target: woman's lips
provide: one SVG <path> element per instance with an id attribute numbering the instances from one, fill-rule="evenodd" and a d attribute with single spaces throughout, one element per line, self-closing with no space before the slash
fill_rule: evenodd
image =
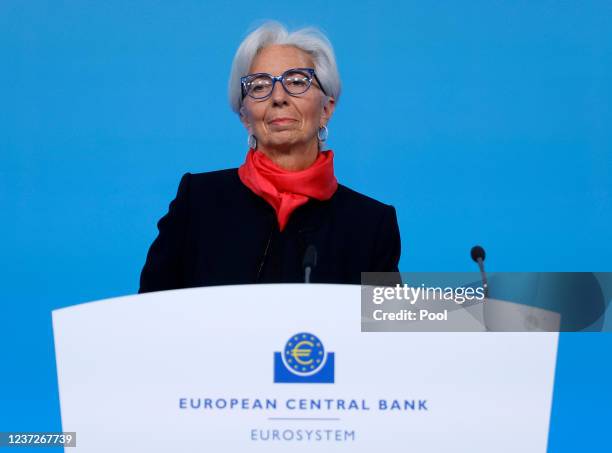
<path id="1" fill-rule="evenodd" d="M 291 118 L 277 118 L 275 119 L 270 121 L 270 124 L 282 126 L 283 125 L 287 125 L 292 123 L 297 120 L 295 120 Z"/>

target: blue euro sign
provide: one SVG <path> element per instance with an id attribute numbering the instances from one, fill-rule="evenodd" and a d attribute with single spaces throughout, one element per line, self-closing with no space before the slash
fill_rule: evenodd
<path id="1" fill-rule="evenodd" d="M 302 332 L 294 335 L 288 340 L 282 353 L 275 351 L 274 358 L 274 383 L 334 383 L 334 353 L 326 353 L 323 344 L 319 338 L 311 333 Z"/>

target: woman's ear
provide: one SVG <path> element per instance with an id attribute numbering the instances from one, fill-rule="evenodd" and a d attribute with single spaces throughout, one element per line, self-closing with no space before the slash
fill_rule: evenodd
<path id="1" fill-rule="evenodd" d="M 239 110 L 240 120 L 249 133 L 252 131 L 251 124 L 249 119 L 246 113 L 246 109 L 245 109 L 244 105 L 242 105 Z"/>
<path id="2" fill-rule="evenodd" d="M 323 109 L 321 117 L 321 121 L 322 125 L 326 125 L 330 120 L 335 108 L 335 98 L 331 96 L 324 97 Z"/>

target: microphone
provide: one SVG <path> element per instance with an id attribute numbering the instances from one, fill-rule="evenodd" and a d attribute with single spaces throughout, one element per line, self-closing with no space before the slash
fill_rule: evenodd
<path id="1" fill-rule="evenodd" d="M 276 218 L 272 210 L 271 217 L 271 227 L 268 238 L 266 243 L 264 252 L 258 267 L 256 278 L 256 284 L 260 281 L 265 263 L 269 254 L 271 244 L 275 229 L 276 222 Z"/>
<path id="2" fill-rule="evenodd" d="M 310 278 L 312 270 L 316 267 L 317 261 L 317 251 L 315 246 L 311 244 L 306 249 L 303 260 L 303 266 L 305 278 L 305 283 L 310 283 Z"/>
<path id="3" fill-rule="evenodd" d="M 482 281 L 485 294 L 485 299 L 488 295 L 488 285 L 487 278 L 484 267 L 484 262 L 486 255 L 484 248 L 479 245 L 477 245 L 471 248 L 471 256 L 472 260 L 478 264 L 481 274 Z"/>

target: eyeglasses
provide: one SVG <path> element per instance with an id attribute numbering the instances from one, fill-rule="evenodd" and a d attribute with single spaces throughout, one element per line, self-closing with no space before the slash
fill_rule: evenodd
<path id="1" fill-rule="evenodd" d="M 285 91 L 290 95 L 299 95 L 305 93 L 310 87 L 314 78 L 322 92 L 327 95 L 313 68 L 295 68 L 285 71 L 281 76 L 273 76 L 267 73 L 259 73 L 251 74 L 241 77 L 242 97 L 248 96 L 254 99 L 261 100 L 267 98 L 272 94 L 276 82 L 280 82 Z"/>

